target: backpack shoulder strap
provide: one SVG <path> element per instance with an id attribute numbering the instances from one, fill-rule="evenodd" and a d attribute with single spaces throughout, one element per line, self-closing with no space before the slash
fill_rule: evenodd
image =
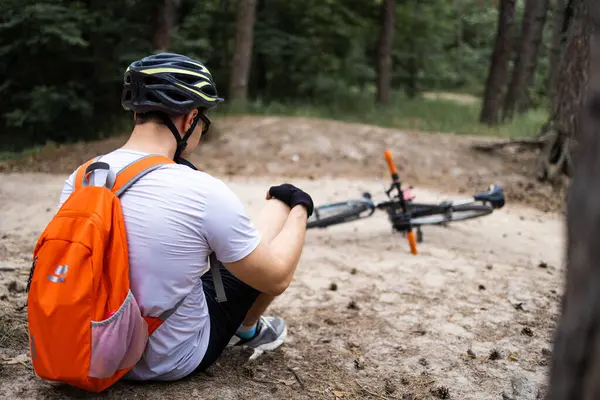
<path id="1" fill-rule="evenodd" d="M 89 160 L 78 168 L 77 171 L 74 183 L 74 189 L 77 190 L 82 187 L 84 178 L 85 176 L 85 172 L 89 166 L 99 159 L 99 157 L 96 157 Z"/>
<path id="2" fill-rule="evenodd" d="M 115 177 L 113 172 L 112 178 L 105 185 L 114 192 L 117 197 L 123 194 L 129 187 L 146 174 L 166 164 L 174 164 L 175 162 L 167 157 L 155 155 L 148 155 L 137 160 L 128 165 L 119 172 Z M 99 156 L 88 161 L 79 167 L 76 174 L 74 185 L 75 191 L 83 186 L 87 186 L 90 174 L 97 169 L 101 169 L 110 170 L 109 164 L 98 162 Z"/>
<path id="3" fill-rule="evenodd" d="M 120 196 L 138 180 L 147 174 L 157 169 L 166 164 L 174 164 L 175 162 L 167 157 L 155 155 L 149 155 L 137 160 L 124 168 L 118 173 L 112 190 L 118 198 Z"/>
<path id="4" fill-rule="evenodd" d="M 227 298 L 222 278 L 220 271 L 222 264 L 216 257 L 215 253 L 213 251 L 209 257 L 209 268 L 212 276 L 217 302 L 226 302 Z"/>

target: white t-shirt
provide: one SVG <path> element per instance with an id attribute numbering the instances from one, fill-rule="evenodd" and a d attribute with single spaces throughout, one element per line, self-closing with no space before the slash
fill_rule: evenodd
<path id="1" fill-rule="evenodd" d="M 260 235 L 251 222 L 240 200 L 221 180 L 183 165 L 173 164 L 161 167 L 141 178 L 120 197 L 126 226 L 129 251 L 131 289 L 144 316 L 157 316 L 173 307 L 185 296 L 184 301 L 177 309 L 151 336 L 142 358 L 126 377 L 137 380 L 175 380 L 185 377 L 199 365 L 207 349 L 210 329 L 208 310 L 202 286 L 201 276 L 208 271 L 208 257 L 212 250 L 221 262 L 230 263 L 240 260 L 252 252 L 260 243 Z M 118 171 L 146 154 L 129 150 L 119 149 L 104 156 L 99 160 L 109 164 L 112 170 Z M 60 200 L 61 206 L 73 190 L 75 171 L 65 183 Z"/>

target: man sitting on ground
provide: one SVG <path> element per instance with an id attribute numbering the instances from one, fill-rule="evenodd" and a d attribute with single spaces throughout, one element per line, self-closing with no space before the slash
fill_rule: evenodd
<path id="1" fill-rule="evenodd" d="M 117 172 L 136 160 L 150 154 L 161 155 L 174 159 L 177 163 L 163 166 L 140 179 L 121 198 L 129 250 L 131 288 L 144 316 L 156 316 L 173 312 L 151 336 L 142 358 L 125 377 L 136 380 L 175 380 L 206 369 L 214 363 L 228 345 L 245 345 L 257 353 L 278 348 L 286 339 L 286 324 L 281 318 L 262 316 L 269 304 L 290 285 L 304 245 L 307 218 L 313 211 L 312 197 L 288 183 L 268 189 L 266 203 L 255 221 L 251 221 L 239 199 L 222 181 L 196 169 L 184 159 L 193 152 L 211 124 L 205 113 L 220 102 L 212 75 L 202 63 L 178 54 L 162 53 L 133 62 L 126 71 L 122 101 L 124 108 L 134 112 L 135 125 L 127 144 L 99 158 Z M 219 287 L 209 270 L 209 255 L 215 253 L 227 300 L 223 303 L 217 300 Z M 73 191 L 75 176 L 74 172 L 66 182 L 61 195 L 61 206 Z"/>

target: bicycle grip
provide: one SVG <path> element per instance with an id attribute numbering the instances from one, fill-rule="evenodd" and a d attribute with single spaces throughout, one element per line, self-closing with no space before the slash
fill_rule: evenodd
<path id="1" fill-rule="evenodd" d="M 387 149 L 384 154 L 388 165 L 389 170 L 393 177 L 397 177 L 398 173 L 397 169 L 392 158 L 391 150 Z"/>
<path id="2" fill-rule="evenodd" d="M 416 245 L 416 241 L 414 233 L 411 229 L 410 231 L 407 232 L 407 236 L 412 255 L 417 255 L 418 253 Z"/>

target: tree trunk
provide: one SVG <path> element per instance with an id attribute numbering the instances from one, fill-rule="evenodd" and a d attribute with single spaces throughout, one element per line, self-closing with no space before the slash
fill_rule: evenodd
<path id="1" fill-rule="evenodd" d="M 155 35 L 153 40 L 155 49 L 161 51 L 167 51 L 171 48 L 172 42 L 172 33 L 180 0 L 164 0 L 163 4 L 159 9 L 157 14 Z"/>
<path id="2" fill-rule="evenodd" d="M 254 46 L 253 55 L 252 70 L 249 79 L 249 96 L 257 95 L 268 101 L 269 96 L 268 85 L 268 56 L 260 46 Z M 257 0 L 256 13 L 256 18 L 255 22 L 256 26 L 260 26 L 261 22 L 261 15 L 263 15 L 266 10 L 266 0 Z M 258 31 L 254 33 L 256 37 Z"/>
<path id="3" fill-rule="evenodd" d="M 229 95 L 232 101 L 244 103 L 247 101 L 248 93 L 248 82 L 252 61 L 253 35 L 257 0 L 239 0 L 237 12 L 236 29 L 235 48 L 231 68 Z"/>
<path id="4" fill-rule="evenodd" d="M 408 39 L 408 47 L 409 57 L 407 61 L 407 78 L 405 88 L 405 92 L 408 98 L 415 98 L 419 90 L 418 85 L 418 78 L 420 67 L 420 57 L 416 35 L 410 35 Z M 421 0 L 413 0 L 410 27 L 412 32 L 417 32 L 419 28 L 419 23 L 418 19 L 420 14 L 421 4 Z"/>
<path id="5" fill-rule="evenodd" d="M 531 106 L 531 100 L 529 96 L 528 91 L 533 80 L 537 63 L 538 52 L 542 38 L 544 25 L 549 4 L 549 0 L 526 0 L 525 11 L 523 20 L 522 31 L 519 49 L 515 61 L 512 77 L 505 100 L 503 117 L 506 119 L 511 119 L 516 108 L 520 113 L 525 111 Z"/>
<path id="6" fill-rule="evenodd" d="M 573 14 L 569 23 L 567 44 L 562 59 L 557 79 L 557 92 L 556 101 L 551 110 L 550 120 L 547 125 L 551 132 L 544 150 L 540 155 L 538 167 L 538 179 L 554 182 L 564 174 L 570 177 L 572 168 L 571 150 L 577 138 L 578 126 L 578 113 L 583 104 L 583 96 L 586 89 L 588 78 L 589 44 L 590 31 L 585 0 L 570 0 L 567 9 L 571 8 Z"/>
<path id="7" fill-rule="evenodd" d="M 552 105 L 555 101 L 557 92 L 558 75 L 560 64 L 563 44 L 564 44 L 566 36 L 566 30 L 563 29 L 565 16 L 566 0 L 554 0 L 552 30 L 552 36 L 550 46 L 549 66 L 548 85 L 548 94 Z"/>
<path id="8" fill-rule="evenodd" d="M 392 62 L 391 53 L 395 29 L 396 13 L 396 4 L 395 0 L 383 0 L 380 11 L 381 24 L 380 33 L 378 41 L 378 56 L 376 68 L 377 77 L 376 82 L 377 91 L 376 96 L 376 102 L 384 104 L 389 104 L 390 98 L 392 75 Z"/>
<path id="9" fill-rule="evenodd" d="M 507 79 L 508 65 L 512 45 L 511 34 L 514 25 L 515 9 L 516 0 L 501 0 L 499 14 L 497 33 L 486 84 L 482 108 L 480 116 L 480 122 L 491 125 L 499 123 L 499 119 L 501 104 L 501 95 Z"/>
<path id="10" fill-rule="evenodd" d="M 600 398 L 600 201 L 600 165 L 598 155 L 600 151 L 600 87 L 598 83 L 600 76 L 600 34 L 600 4 L 585 0 L 591 12 L 586 25 L 595 31 L 590 41 L 590 73 L 589 90 L 586 94 L 585 106 L 581 111 L 581 130 L 577 138 L 581 145 L 574 154 L 575 158 L 573 179 L 568 192 L 567 221 L 567 263 L 566 284 L 561 313 L 554 339 L 554 349 L 550 372 L 549 400 L 568 400 L 573 399 L 590 400 Z"/>

